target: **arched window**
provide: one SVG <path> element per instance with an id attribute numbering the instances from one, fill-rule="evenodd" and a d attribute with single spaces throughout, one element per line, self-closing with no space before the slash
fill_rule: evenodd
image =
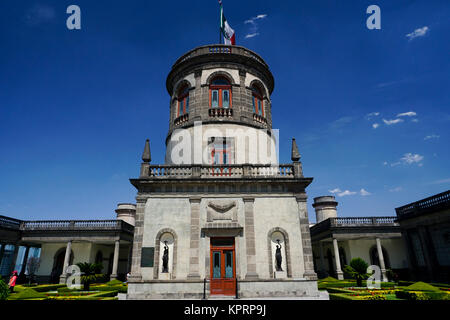
<path id="1" fill-rule="evenodd" d="M 232 108 L 232 99 L 231 84 L 226 78 L 222 77 L 217 77 L 212 80 L 209 87 L 210 103 L 210 108 Z"/>
<path id="2" fill-rule="evenodd" d="M 189 111 L 189 87 L 188 85 L 184 85 L 178 90 L 177 101 L 178 99 L 177 108 L 177 117 L 188 113 Z"/>
<path id="3" fill-rule="evenodd" d="M 252 91 L 252 97 L 253 111 L 254 113 L 264 117 L 265 116 L 264 113 L 263 96 L 262 92 L 259 87 L 258 87 L 254 85 L 251 87 Z"/>

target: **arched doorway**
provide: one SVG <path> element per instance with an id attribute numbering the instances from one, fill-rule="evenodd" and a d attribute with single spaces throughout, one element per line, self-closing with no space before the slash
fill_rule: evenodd
<path id="1" fill-rule="evenodd" d="M 59 283 L 59 279 L 61 275 L 63 272 L 66 249 L 67 248 L 60 248 L 56 253 L 54 257 L 54 259 L 52 271 L 50 277 L 50 282 L 53 283 Z M 72 265 L 74 256 L 72 250 L 71 252 L 69 261 L 69 265 Z"/>
<path id="2" fill-rule="evenodd" d="M 378 251 L 376 246 L 373 246 L 370 251 L 370 255 L 371 263 L 372 265 L 376 265 L 380 267 L 381 268 L 379 260 Z M 382 251 L 384 260 L 385 266 L 386 269 L 390 269 L 390 260 L 387 252 L 384 247 L 382 247 Z"/>

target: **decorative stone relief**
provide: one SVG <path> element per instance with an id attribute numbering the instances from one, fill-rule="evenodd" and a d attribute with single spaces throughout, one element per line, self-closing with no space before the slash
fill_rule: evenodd
<path id="1" fill-rule="evenodd" d="M 232 200 L 210 200 L 207 205 L 207 221 L 210 222 L 225 220 L 236 222 L 237 220 L 237 205 L 236 201 Z"/>

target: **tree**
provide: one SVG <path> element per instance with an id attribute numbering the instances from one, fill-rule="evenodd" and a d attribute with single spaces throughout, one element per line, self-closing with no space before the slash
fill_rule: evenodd
<path id="1" fill-rule="evenodd" d="M 90 263 L 87 262 L 83 263 L 79 263 L 76 265 L 80 268 L 81 276 L 81 280 L 83 283 L 84 289 L 85 291 L 89 291 L 89 287 L 91 283 L 95 282 L 96 280 L 102 276 L 101 271 L 103 269 L 103 265 L 100 263 Z"/>
<path id="2" fill-rule="evenodd" d="M 345 266 L 344 268 L 344 272 L 351 276 L 351 277 L 357 281 L 357 286 L 360 287 L 362 286 L 362 280 L 367 279 L 368 275 L 367 271 L 368 265 L 363 259 L 359 258 L 355 258 L 350 261 L 350 264 Z"/>
<path id="3" fill-rule="evenodd" d="M 26 268 L 28 272 L 29 282 L 30 285 L 31 283 L 34 279 L 36 271 L 39 269 L 40 265 L 40 258 L 36 257 L 30 257 L 27 262 L 26 264 Z"/>

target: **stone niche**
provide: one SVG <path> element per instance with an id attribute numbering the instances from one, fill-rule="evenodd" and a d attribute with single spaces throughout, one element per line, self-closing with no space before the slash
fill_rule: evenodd
<path id="1" fill-rule="evenodd" d="M 271 243 L 271 258 L 273 269 L 274 274 L 274 278 L 287 278 L 287 272 L 286 249 L 284 235 L 280 232 L 276 231 L 272 233 L 271 238 L 270 245 Z M 281 245 L 281 258 L 282 256 L 281 269 L 283 270 L 277 270 L 276 253 L 278 244 L 279 245 Z"/>
<path id="2" fill-rule="evenodd" d="M 237 204 L 235 200 L 212 200 L 207 203 L 207 222 L 211 223 L 214 222 L 237 222 Z"/>
<path id="3" fill-rule="evenodd" d="M 161 234 L 160 243 L 159 266 L 158 271 L 159 272 L 158 277 L 161 280 L 168 280 L 172 279 L 173 265 L 174 240 L 173 235 L 170 233 L 164 233 L 162 236 Z M 168 257 L 167 272 L 163 272 L 163 260 L 165 247 L 167 244 L 168 250 Z"/>

